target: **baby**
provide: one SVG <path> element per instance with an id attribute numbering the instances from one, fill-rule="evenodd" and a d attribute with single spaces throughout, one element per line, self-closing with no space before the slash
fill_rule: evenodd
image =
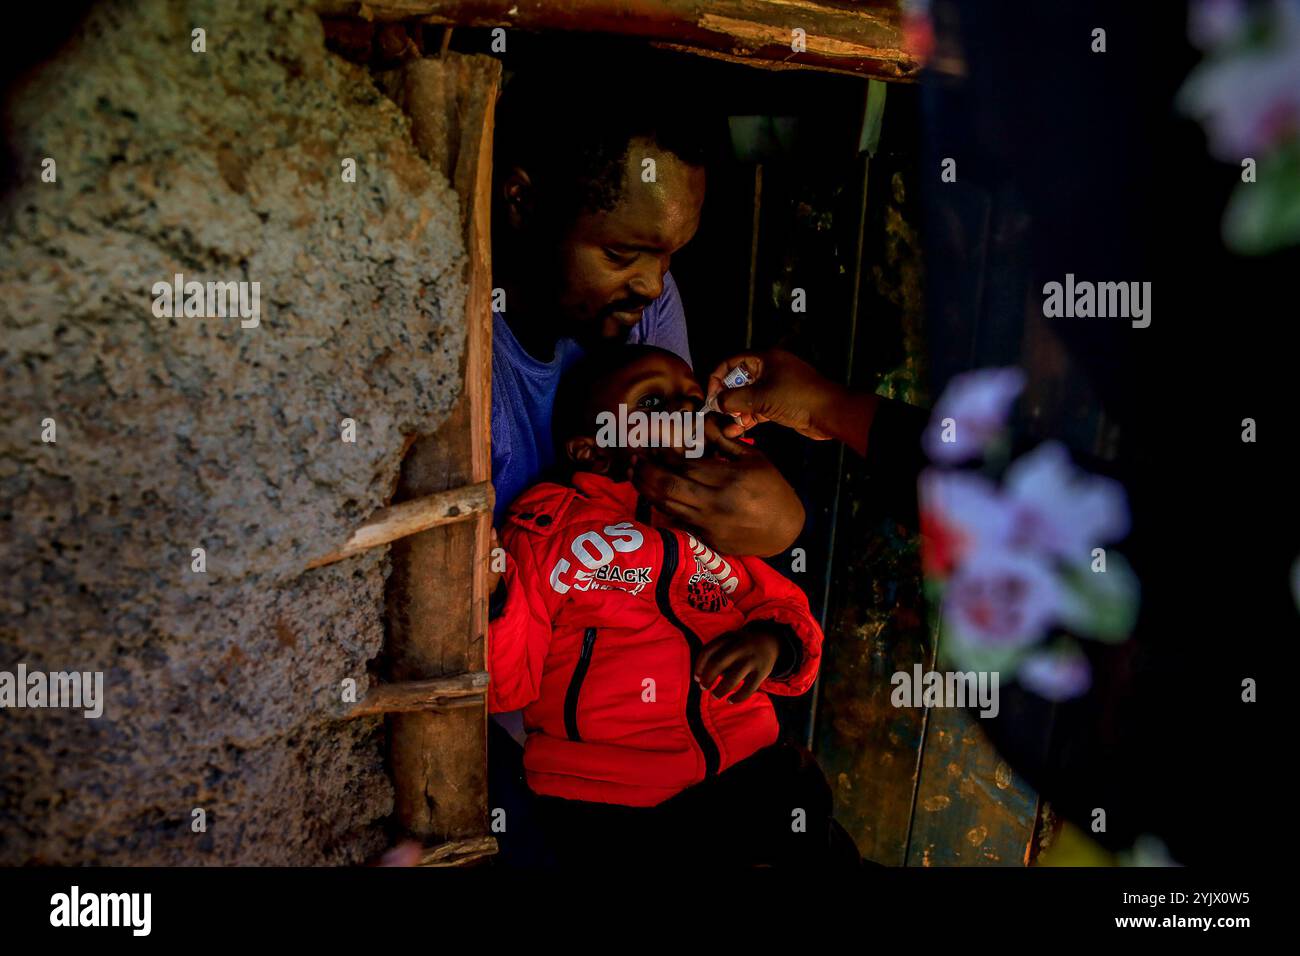
<path id="1" fill-rule="evenodd" d="M 633 454 L 684 455 L 681 439 L 696 433 L 677 420 L 698 415 L 706 397 L 685 362 L 670 352 L 649 346 L 618 346 L 591 352 L 565 375 L 551 420 L 558 458 L 569 473 L 564 483 L 540 482 L 511 503 L 501 537 L 510 560 L 494 596 L 489 638 L 490 708 L 494 713 L 524 708 L 526 780 L 565 863 L 690 856 L 695 851 L 743 865 L 859 859 L 850 839 L 831 821 L 830 791 L 807 751 L 778 741 L 778 723 L 768 694 L 797 695 L 809 690 L 817 673 L 822 635 L 801 590 L 756 558 L 727 558 L 649 508 L 626 478 Z M 633 412 L 644 413 L 636 449 L 599 439 L 602 420 L 634 421 Z"/>

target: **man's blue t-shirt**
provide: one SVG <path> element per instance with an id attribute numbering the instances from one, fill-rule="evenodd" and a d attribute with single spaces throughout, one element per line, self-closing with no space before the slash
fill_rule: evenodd
<path id="1" fill-rule="evenodd" d="M 496 495 L 494 522 L 498 526 L 507 506 L 554 462 L 551 428 L 552 407 L 562 373 L 584 353 L 575 340 L 564 337 L 557 343 L 554 357 L 548 363 L 537 360 L 520 346 L 500 312 L 493 315 L 492 411 L 491 426 L 492 478 Z M 629 331 L 628 343 L 655 345 L 673 352 L 691 364 L 684 313 L 677 287 L 670 274 L 664 274 L 662 294 L 645 308 L 640 322 Z"/>

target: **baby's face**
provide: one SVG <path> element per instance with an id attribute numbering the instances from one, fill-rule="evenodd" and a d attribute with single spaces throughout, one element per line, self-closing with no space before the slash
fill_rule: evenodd
<path id="1" fill-rule="evenodd" d="M 592 397 L 592 409 L 609 411 L 617 414 L 619 404 L 625 405 L 628 411 L 637 410 L 645 412 L 680 412 L 695 413 L 701 408 L 705 399 L 705 393 L 693 376 L 691 369 L 683 360 L 669 353 L 656 353 L 647 355 L 612 374 L 601 381 Z"/>
<path id="2" fill-rule="evenodd" d="M 688 434 L 703 442 L 702 422 L 696 417 L 705 400 L 705 393 L 684 361 L 668 352 L 647 355 L 599 380 L 592 393 L 588 407 L 592 415 L 607 411 L 618 421 L 620 404 L 624 406 L 629 417 L 635 412 L 646 416 L 646 428 L 639 433 L 645 440 L 637 440 L 629 427 L 627 445 L 589 450 L 592 458 L 584 459 L 570 448 L 570 454 L 581 467 L 622 475 L 630 464 L 632 451 L 643 448 L 649 449 L 652 455 L 662 451 L 685 453 Z M 678 413 L 668 418 L 654 418 L 654 413 Z"/>

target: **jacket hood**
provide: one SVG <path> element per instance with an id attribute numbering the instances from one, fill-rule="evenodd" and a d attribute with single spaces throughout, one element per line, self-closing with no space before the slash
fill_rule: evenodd
<path id="1" fill-rule="evenodd" d="M 538 483 L 521 494 L 508 508 L 505 521 L 537 531 L 562 524 L 576 499 L 583 499 L 584 505 L 605 508 L 630 515 L 635 511 L 638 501 L 638 494 L 630 481 L 615 481 L 604 475 L 585 472 L 574 472 L 569 486 L 547 481 Z"/>

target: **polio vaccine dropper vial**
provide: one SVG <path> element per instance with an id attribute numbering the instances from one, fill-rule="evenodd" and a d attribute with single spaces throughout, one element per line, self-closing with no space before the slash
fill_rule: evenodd
<path id="1" fill-rule="evenodd" d="M 730 369 L 723 378 L 723 385 L 727 390 L 741 387 L 751 384 L 752 379 L 743 367 L 738 365 Z M 717 399 L 718 393 L 707 399 L 700 412 L 704 413 L 719 411 Z"/>

